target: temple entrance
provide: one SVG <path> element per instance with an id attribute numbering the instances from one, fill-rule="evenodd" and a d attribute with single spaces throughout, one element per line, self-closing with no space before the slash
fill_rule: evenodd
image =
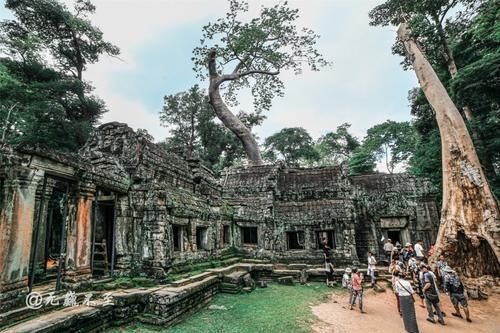
<path id="1" fill-rule="evenodd" d="M 114 246 L 115 242 L 115 222 L 116 218 L 115 209 L 115 203 L 114 196 L 108 195 L 106 196 L 98 196 L 96 201 L 94 203 L 93 225 L 92 258 L 92 264 L 91 264 L 93 276 L 102 276 L 111 275 L 113 271 L 115 263 L 115 250 Z"/>
<path id="2" fill-rule="evenodd" d="M 387 238 L 391 240 L 394 245 L 398 242 L 401 244 L 400 231 L 399 229 L 387 230 Z"/>
<path id="3" fill-rule="evenodd" d="M 65 181 L 50 177 L 47 177 L 40 189 L 33 224 L 32 242 L 30 259 L 29 284 L 32 288 L 33 285 L 54 281 L 61 275 L 64 270 L 64 258 L 61 258 L 61 253 L 64 253 L 66 242 L 66 227 L 65 223 L 68 211 L 68 201 L 70 184 Z"/>

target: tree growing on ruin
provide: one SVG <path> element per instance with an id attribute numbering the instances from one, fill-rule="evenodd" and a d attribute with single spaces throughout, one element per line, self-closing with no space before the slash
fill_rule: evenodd
<path id="1" fill-rule="evenodd" d="M 256 113 L 271 108 L 272 99 L 276 96 L 284 96 L 284 83 L 279 76 L 282 72 L 290 70 L 299 75 L 305 66 L 316 71 L 328 64 L 315 47 L 319 36 L 310 29 L 304 28 L 299 30 L 296 24 L 298 17 L 298 10 L 289 8 L 287 2 L 282 2 L 272 7 L 262 7 L 259 16 L 248 21 L 243 21 L 242 17 L 248 10 L 248 5 L 245 1 L 229 0 L 230 9 L 225 16 L 203 27 L 203 35 L 200 46 L 195 48 L 193 52 L 194 68 L 200 78 L 208 78 L 209 82 L 208 94 L 210 102 L 217 116 L 240 140 L 246 153 L 249 165 L 261 165 L 262 160 L 257 141 L 246 125 L 228 107 L 237 105 L 237 93 L 243 89 L 250 89 L 253 99 Z"/>
<path id="2" fill-rule="evenodd" d="M 319 159 L 319 154 L 314 148 L 314 141 L 307 131 L 303 128 L 299 127 L 293 128 L 285 128 L 265 139 L 264 144 L 265 149 L 264 153 L 264 157 L 269 160 L 274 162 L 280 160 L 284 161 L 286 165 L 293 166 L 310 165 Z"/>
<path id="3" fill-rule="evenodd" d="M 465 276 L 478 277 L 485 275 L 500 276 L 500 244 L 499 240 L 500 224 L 500 216 L 497 202 L 493 195 L 484 174 L 471 138 L 464 121 L 455 105 L 405 23 L 402 23 L 398 30 L 398 39 L 402 42 L 414 69 L 424 94 L 434 110 L 441 137 L 443 180 L 443 198 L 441 224 L 436 242 L 437 254 L 442 252 L 454 254 L 448 257 L 449 263 Z"/>
<path id="4" fill-rule="evenodd" d="M 27 65 L 36 62 L 52 64 L 59 73 L 80 82 L 80 88 L 74 90 L 79 102 L 67 108 L 68 116 L 80 120 L 95 122 L 105 110 L 104 103 L 90 94 L 94 88 L 88 83 L 83 81 L 83 73 L 89 64 L 96 63 L 102 55 L 117 56 L 120 52 L 118 47 L 104 40 L 102 32 L 92 24 L 89 18 L 95 11 L 95 6 L 88 0 L 76 0 L 71 10 L 61 3 L 55 0 L 7 0 L 5 4 L 6 8 L 10 9 L 15 19 L 2 21 L 0 26 L 2 47 L 11 58 Z"/>
<path id="5" fill-rule="evenodd" d="M 397 122 L 388 120 L 385 122 L 374 126 L 367 130 L 367 134 L 363 141 L 364 148 L 374 156 L 376 160 L 384 162 L 388 172 L 392 174 L 397 166 L 404 164 L 410 159 L 415 148 L 417 139 L 415 131 L 410 122 Z"/>
<path id="6" fill-rule="evenodd" d="M 3 96 L 9 96 L 1 102 L 0 117 L 5 119 L 9 124 L 5 133 L 5 140 L 9 142 L 22 142 L 75 150 L 86 142 L 92 127 L 106 110 L 105 103 L 93 94 L 93 86 L 82 78 L 87 65 L 97 62 L 102 55 L 119 55 L 119 48 L 104 40 L 102 32 L 90 22 L 89 17 L 96 9 L 89 0 L 76 0 L 74 8 L 69 9 L 63 4 L 55 0 L 8 0 L 5 4 L 6 8 L 11 10 L 14 18 L 0 22 L 0 49 L 6 57 L 0 60 L 5 72 L 14 77 L 19 84 L 14 86 L 10 80 L 1 86 Z M 4 101 L 8 101 L 15 108 L 10 108 Z"/>
<path id="7" fill-rule="evenodd" d="M 329 132 L 319 138 L 314 148 L 318 151 L 320 160 L 319 160 L 318 164 L 322 166 L 331 165 L 337 165 L 341 164 L 349 159 L 357 148 L 360 146 L 359 140 L 349 132 L 350 124 L 345 123 L 338 126 L 335 131 Z"/>
<path id="8" fill-rule="evenodd" d="M 233 133 L 217 121 L 205 91 L 196 84 L 187 91 L 165 96 L 163 109 L 160 113 L 161 124 L 169 129 L 169 134 L 163 145 L 168 149 L 182 149 L 189 157 L 199 157 L 203 163 L 217 173 L 225 167 L 233 164 L 236 160 L 244 157 L 244 152 L 240 143 Z M 250 113 L 239 111 L 238 118 L 250 129 L 261 124 L 264 118 L 262 114 Z"/>

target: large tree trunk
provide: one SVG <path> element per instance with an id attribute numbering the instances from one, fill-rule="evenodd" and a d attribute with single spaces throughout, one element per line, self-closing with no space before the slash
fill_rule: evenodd
<path id="1" fill-rule="evenodd" d="M 498 205 L 492 194 L 464 121 L 430 64 L 422 53 L 414 39 L 410 38 L 406 25 L 402 23 L 398 30 L 398 37 L 403 43 L 408 54 L 411 59 L 422 90 L 435 112 L 440 132 L 442 149 L 443 187 L 443 201 L 441 222 L 436 243 L 436 254 L 445 253 L 449 263 L 460 273 L 465 276 L 474 278 L 489 274 L 500 277 L 500 223 Z"/>
<path id="2" fill-rule="evenodd" d="M 209 91 L 209 100 L 217 116 L 225 126 L 235 134 L 241 142 L 246 153 L 249 165 L 262 165 L 263 163 L 261 158 L 258 144 L 250 130 L 242 123 L 240 119 L 231 112 L 221 97 L 219 87 L 221 83 L 221 76 L 217 73 L 215 60 L 216 56 L 215 50 L 213 50 L 209 53 L 208 62 L 210 80 Z"/>

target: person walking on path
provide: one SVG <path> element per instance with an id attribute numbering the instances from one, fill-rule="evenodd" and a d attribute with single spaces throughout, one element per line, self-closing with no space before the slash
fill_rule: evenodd
<path id="1" fill-rule="evenodd" d="M 452 313 L 452 315 L 460 318 L 463 318 L 460 312 L 460 305 L 463 307 L 467 322 L 472 322 L 469 311 L 467 298 L 465 294 L 465 289 L 463 284 L 460 279 L 452 269 L 448 265 L 442 269 L 446 272 L 445 284 L 444 291 L 451 296 L 450 297 L 452 303 L 455 309 L 455 313 Z"/>
<path id="2" fill-rule="evenodd" d="M 421 263 L 421 264 L 417 266 L 417 269 L 415 273 L 415 285 L 416 293 L 419 297 L 420 302 L 419 305 L 420 307 L 425 308 L 424 302 L 425 296 L 424 298 L 423 287 L 424 283 L 423 282 L 423 274 L 422 267 L 425 266 L 425 263 Z"/>
<path id="3" fill-rule="evenodd" d="M 402 316 L 400 305 L 400 301 L 396 286 L 397 286 L 397 282 L 402 271 L 401 267 L 398 265 L 395 259 L 392 259 L 391 263 L 389 267 L 389 273 L 392 274 L 391 283 L 392 283 L 393 291 L 395 295 L 397 303 L 397 307 L 399 315 Z"/>
<path id="4" fill-rule="evenodd" d="M 416 317 L 414 303 L 413 294 L 414 292 L 412 288 L 410 280 L 409 275 L 404 275 L 399 277 L 396 283 L 396 290 L 399 296 L 401 307 L 401 312 L 403 319 L 405 330 L 410 333 L 419 333 Z M 401 273 L 397 272 L 395 273 L 398 275 Z"/>
<path id="5" fill-rule="evenodd" d="M 367 273 L 371 278 L 371 286 L 372 288 L 375 286 L 376 280 L 375 276 L 376 266 L 377 261 L 376 260 L 372 253 L 373 252 L 368 252 L 368 258 L 367 256 L 368 266 Z"/>
<path id="6" fill-rule="evenodd" d="M 342 288 L 346 288 L 348 290 L 349 294 L 349 306 L 351 306 L 353 293 L 352 292 L 352 279 L 351 275 L 352 271 L 350 267 L 346 267 L 345 271 L 342 278 Z"/>
<path id="7" fill-rule="evenodd" d="M 327 287 L 333 287 L 334 285 L 334 267 L 332 262 L 330 258 L 326 258 L 326 274 L 327 278 L 326 281 Z"/>
<path id="8" fill-rule="evenodd" d="M 422 268 L 423 273 L 423 278 L 424 282 L 423 291 L 428 312 L 428 316 L 427 321 L 432 323 L 436 323 L 434 319 L 434 310 L 438 317 L 438 321 L 441 325 L 445 325 L 442 313 L 439 306 L 440 299 L 439 298 L 438 290 L 434 274 L 430 271 L 428 266 L 424 265 Z"/>
<path id="9" fill-rule="evenodd" d="M 387 239 L 386 243 L 384 244 L 383 248 L 385 255 L 386 259 L 390 264 L 392 257 L 392 252 L 394 248 L 393 244 L 392 243 L 391 239 Z"/>
<path id="10" fill-rule="evenodd" d="M 363 309 L 363 289 L 361 283 L 362 283 L 363 275 L 362 273 L 358 273 L 358 270 L 355 266 L 352 270 L 352 297 L 350 306 L 350 310 L 352 310 L 356 302 L 356 299 L 358 299 L 359 306 L 361 313 L 366 313 Z"/>

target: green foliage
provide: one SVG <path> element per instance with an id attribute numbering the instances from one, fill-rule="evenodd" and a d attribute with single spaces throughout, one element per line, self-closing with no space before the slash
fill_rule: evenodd
<path id="1" fill-rule="evenodd" d="M 376 166 L 376 161 L 373 153 L 369 151 L 362 146 L 355 150 L 352 156 L 349 160 L 348 168 L 349 174 L 353 176 L 373 173 Z"/>
<path id="2" fill-rule="evenodd" d="M 249 294 L 232 295 L 228 294 L 217 294 L 212 303 L 223 309 L 214 309 L 206 308 L 194 314 L 187 319 L 172 327 L 161 329 L 160 332 L 169 333 L 207 333 L 211 332 L 224 333 L 259 333 L 263 332 L 284 333 L 293 333 L 310 332 L 310 327 L 314 321 L 314 317 L 310 309 L 310 305 L 325 301 L 332 290 L 323 284 L 313 283 L 302 286 L 285 286 L 274 284 L 269 284 L 268 288 L 255 290 Z M 135 323 L 123 328 L 109 329 L 108 333 L 121 332 L 141 332 L 148 333 L 153 331 L 139 323 Z"/>
<path id="3" fill-rule="evenodd" d="M 104 41 L 102 32 L 90 22 L 88 16 L 95 12 L 95 7 L 89 0 L 77 0 L 72 11 L 56 0 L 6 0 L 6 8 L 11 10 L 17 20 L 3 22 L 2 27 L 7 39 L 13 42 L 9 43 L 11 53 L 18 53 L 21 58 L 27 48 L 38 48 L 49 52 L 61 72 L 72 75 L 82 80 L 82 73 L 88 64 L 96 63 L 102 53 L 114 56 L 119 55 L 119 49 L 111 43 Z M 13 43 L 21 39 L 20 44 Z"/>
<path id="4" fill-rule="evenodd" d="M 96 27 L 92 26 L 88 17 L 95 9 L 89 1 L 77 0 L 73 12 L 55 0 L 7 0 L 6 7 L 11 10 L 15 19 L 0 21 L 0 45 L 2 53 L 9 57 L 0 59 L 0 118 L 2 122 L 2 139 L 10 143 L 24 143 L 40 145 L 57 149 L 75 151 L 85 143 L 93 126 L 106 110 L 104 102 L 93 94 L 93 87 L 82 79 L 82 74 L 88 64 L 96 63 L 102 54 L 115 55 L 119 53 L 118 48 L 102 39 L 102 34 Z"/>
<path id="5" fill-rule="evenodd" d="M 218 174 L 222 169 L 235 163 L 244 156 L 244 151 L 238 139 L 232 132 L 216 121 L 215 114 L 204 91 L 197 84 L 187 91 L 165 96 L 163 109 L 160 113 L 161 124 L 169 129 L 169 136 L 162 145 L 168 150 L 185 150 L 189 156 L 198 156 L 204 164 Z M 261 124 L 264 118 L 260 113 L 247 113 L 240 111 L 238 116 L 247 127 L 251 128 Z"/>
<path id="6" fill-rule="evenodd" d="M 76 95 L 83 89 L 81 81 L 67 77 L 39 63 L 24 64 L 14 61 L 3 59 L 0 63 L 0 117 L 2 125 L 2 136 L 6 142 L 12 143 L 37 144 L 63 150 L 75 150 L 86 141 L 91 128 L 90 123 L 80 117 L 81 105 Z"/>
<path id="7" fill-rule="evenodd" d="M 389 173 L 393 173 L 395 167 L 408 161 L 415 149 L 417 137 L 414 129 L 409 122 L 398 122 L 387 120 L 386 122 L 374 126 L 367 131 L 367 135 L 363 142 L 364 149 L 375 156 L 376 160 L 385 160 L 386 167 Z"/>
<path id="8" fill-rule="evenodd" d="M 285 128 L 265 139 L 264 145 L 265 149 L 263 156 L 268 160 L 274 162 L 278 160 L 283 160 L 287 165 L 292 166 L 310 165 L 319 159 L 319 153 L 314 148 L 313 140 L 304 128 L 298 127 L 294 128 Z"/>
<path id="9" fill-rule="evenodd" d="M 193 50 L 194 69 L 200 78 L 207 78 L 207 54 L 214 48 L 218 58 L 217 69 L 219 73 L 228 73 L 222 77 L 229 82 L 225 90 L 225 100 L 232 105 L 237 105 L 237 91 L 248 87 L 253 95 L 255 111 L 268 110 L 271 106 L 272 99 L 276 96 L 283 96 L 284 83 L 279 77 L 279 73 L 286 70 L 291 70 L 298 75 L 306 64 L 310 69 L 316 70 L 328 64 L 315 47 L 319 36 L 310 29 L 304 28 L 299 30 L 296 25 L 298 10 L 289 8 L 287 2 L 282 2 L 272 7 L 262 7 L 259 15 L 245 23 L 241 18 L 248 10 L 248 5 L 245 1 L 237 0 L 229 0 L 230 9 L 225 16 L 203 27 L 203 36 L 201 40 L 201 45 Z"/>
<path id="10" fill-rule="evenodd" d="M 498 197 L 500 193 L 500 141 L 497 136 L 500 131 L 500 89 L 498 81 L 500 64 L 500 47 L 499 0 L 458 0 L 419 1 L 389 0 L 370 11 L 371 25 L 396 25 L 405 20 L 409 23 L 411 33 L 417 40 L 455 103 L 460 109 L 466 106 L 472 110 L 473 120 L 466 123 L 471 131 L 475 147 L 493 191 Z M 433 111 L 419 88 L 409 93 L 409 97 L 413 119 L 412 123 L 417 133 L 417 144 L 409 163 L 409 171 L 418 175 L 429 177 L 438 188 L 442 186 L 441 147 L 439 132 Z M 455 60 L 457 73 L 452 77 L 449 65 L 450 55 Z M 406 56 L 401 45 L 397 43 L 393 48 L 394 53 Z M 403 63 L 404 69 L 408 68 L 409 62 L 407 58 Z"/>
<path id="11" fill-rule="evenodd" d="M 315 148 L 319 154 L 320 158 L 318 164 L 322 166 L 330 166 L 338 165 L 348 160 L 356 149 L 360 146 L 359 140 L 348 131 L 351 125 L 347 123 L 341 124 L 343 125 L 338 126 L 335 132 L 330 132 L 320 137 L 317 141 Z"/>

